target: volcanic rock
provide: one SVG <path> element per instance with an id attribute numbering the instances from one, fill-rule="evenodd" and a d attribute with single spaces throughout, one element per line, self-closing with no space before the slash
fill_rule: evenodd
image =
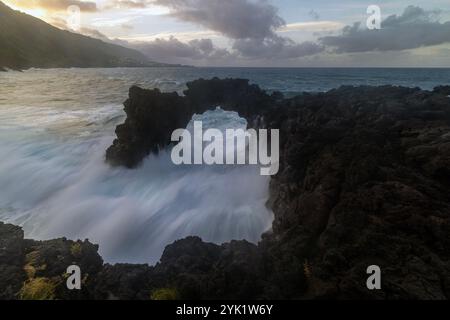
<path id="1" fill-rule="evenodd" d="M 188 89 L 184 92 L 184 96 L 180 96 L 176 93 L 162 93 L 158 89 L 146 90 L 134 86 L 129 89 L 129 99 L 124 103 L 127 116 L 125 123 L 118 126 L 116 130 L 117 138 L 106 152 L 106 160 L 113 165 L 120 165 L 132 168 L 137 166 L 149 153 L 157 153 L 171 143 L 172 132 L 177 129 L 185 128 L 195 113 L 202 113 L 219 105 L 222 109 L 237 111 L 241 116 L 246 118 L 250 126 L 258 126 L 261 119 L 258 116 L 274 105 L 274 98 L 268 95 L 255 85 L 249 85 L 248 80 L 234 79 L 221 80 L 216 78 L 211 80 L 197 80 L 187 84 Z"/>
<path id="2" fill-rule="evenodd" d="M 63 239 L 40 242 L 24 240 L 22 231 L 17 227 L 0 224 L 0 283 L 2 298 L 25 297 L 32 284 L 43 286 L 54 298 L 73 299 L 83 297 L 98 299 L 399 299 L 448 299 L 450 294 L 450 101 L 445 88 L 439 87 L 432 91 L 391 86 L 375 87 L 343 87 L 324 93 L 305 93 L 290 99 L 283 99 L 277 94 L 269 95 L 244 80 L 197 80 L 189 84 L 185 96 L 132 87 L 125 108 L 128 116 L 125 123 L 117 128 L 118 137 L 107 153 L 107 159 L 111 164 L 136 167 L 146 155 L 168 146 L 172 129 L 185 127 L 192 115 L 220 104 L 224 109 L 237 111 L 254 126 L 280 130 L 280 172 L 270 181 L 270 197 L 268 204 L 275 216 L 272 230 L 262 236 L 262 240 L 257 246 L 241 240 L 221 245 L 206 243 L 196 236 L 180 240 L 167 247 L 159 263 L 152 267 L 145 265 L 103 265 L 97 253 L 98 247 L 85 242 L 74 242 Z M 65 265 L 78 262 L 89 273 L 81 293 L 68 295 L 61 285 Z M 381 270 L 381 290 L 369 290 L 366 285 L 368 266 L 377 265 Z"/>

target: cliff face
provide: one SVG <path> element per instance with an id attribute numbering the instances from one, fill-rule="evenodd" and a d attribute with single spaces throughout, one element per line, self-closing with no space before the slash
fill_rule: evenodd
<path id="1" fill-rule="evenodd" d="M 280 172 L 271 180 L 269 205 L 275 214 L 273 230 L 257 245 L 238 240 L 224 245 L 207 244 L 194 237 L 178 241 L 166 248 L 160 263 L 153 267 L 142 265 L 103 265 L 95 247 L 87 242 L 73 242 L 65 240 L 38 242 L 23 239 L 23 233 L 16 227 L 0 224 L 0 269 L 9 271 L 0 277 L 0 287 L 7 287 L 3 298 L 25 297 L 31 277 L 50 279 L 52 284 L 57 283 L 69 261 L 81 264 L 88 274 L 81 292 L 68 294 L 62 285 L 53 290 L 55 298 L 138 299 L 290 298 L 371 299 L 448 299 L 450 295 L 450 169 L 450 108 L 449 87 L 438 87 L 433 92 L 399 87 L 346 87 L 319 94 L 303 94 L 291 99 L 282 99 L 279 94 L 269 95 L 241 80 L 216 80 L 191 82 L 185 97 L 133 88 L 125 105 L 128 117 L 125 124 L 117 128 L 118 139 L 108 151 L 107 160 L 118 165 L 135 166 L 149 153 L 167 145 L 172 128 L 184 127 L 192 114 L 219 104 L 225 108 L 237 110 L 256 127 L 281 129 Z M 382 290 L 369 291 L 366 287 L 367 269 L 371 264 L 380 266 L 382 273 Z M 37 284 L 49 284 L 47 280 L 38 280 Z"/>

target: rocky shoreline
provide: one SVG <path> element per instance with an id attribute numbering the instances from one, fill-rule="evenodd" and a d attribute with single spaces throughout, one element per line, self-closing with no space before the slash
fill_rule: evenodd
<path id="1" fill-rule="evenodd" d="M 125 102 L 126 122 L 116 128 L 117 139 L 107 152 L 106 159 L 111 164 L 134 168 L 149 154 L 167 146 L 173 129 L 185 127 L 192 115 L 219 105 L 226 110 L 234 110 L 247 119 L 252 128 L 280 128 L 280 172 L 271 179 L 269 205 L 276 217 L 272 228 L 257 246 L 242 240 L 221 245 L 209 244 L 196 237 L 189 237 L 167 246 L 158 265 L 104 264 L 96 246 L 86 241 L 75 242 L 63 239 L 42 242 L 24 239 L 22 229 L 0 223 L 0 289 L 0 299 L 331 299 L 450 299 L 450 118 L 450 86 L 437 87 L 433 91 L 389 86 L 377 87 L 343 87 L 324 93 L 305 93 L 287 100 L 279 93 L 268 94 L 246 80 L 224 79 L 191 81 L 184 96 L 131 87 L 129 99 Z M 68 291 L 65 285 L 66 269 L 69 264 L 79 265 L 83 273 L 82 291 Z M 366 288 L 367 270 L 368 265 L 379 265 L 382 271 L 382 289 L 371 291 Z"/>

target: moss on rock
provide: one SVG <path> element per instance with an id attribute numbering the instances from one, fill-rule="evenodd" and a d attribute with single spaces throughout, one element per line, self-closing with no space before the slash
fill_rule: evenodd
<path id="1" fill-rule="evenodd" d="M 151 300 L 178 300 L 179 298 L 179 294 L 176 288 L 162 288 L 160 289 L 154 290 L 151 295 Z"/>
<path id="2" fill-rule="evenodd" d="M 34 278 L 26 281 L 23 286 L 21 290 L 19 295 L 21 300 L 55 300 L 55 294 L 56 284 L 51 280 L 47 278 Z"/>

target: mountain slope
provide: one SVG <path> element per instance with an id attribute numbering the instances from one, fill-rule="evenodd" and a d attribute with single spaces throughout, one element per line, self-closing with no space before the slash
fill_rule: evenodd
<path id="1" fill-rule="evenodd" d="M 43 21 L 18 11 L 13 10 L 0 1 L 0 70 L 4 67 L 15 69 L 24 69 L 32 67 L 47 68 L 70 67 L 117 67 L 154 66 L 159 64 L 150 61 L 138 51 L 130 49 L 59 29 L 48 24 Z"/>

